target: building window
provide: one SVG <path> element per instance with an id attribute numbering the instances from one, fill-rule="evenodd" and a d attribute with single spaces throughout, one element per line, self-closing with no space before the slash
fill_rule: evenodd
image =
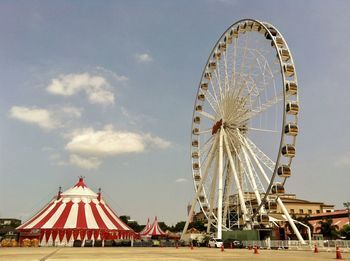
<path id="1" fill-rule="evenodd" d="M 316 210 L 316 213 L 319 214 L 320 214 L 320 210 Z"/>
<path id="2" fill-rule="evenodd" d="M 304 213 L 303 209 L 299 209 L 299 213 L 302 214 Z"/>
<path id="3" fill-rule="evenodd" d="M 330 210 L 326 210 L 326 213 L 330 213 L 332 211 Z"/>
<path id="4" fill-rule="evenodd" d="M 310 208 L 308 211 L 308 214 L 312 214 L 312 210 Z"/>
<path id="5" fill-rule="evenodd" d="M 294 211 L 294 209 L 290 209 L 290 213 L 292 214 L 296 213 Z"/>

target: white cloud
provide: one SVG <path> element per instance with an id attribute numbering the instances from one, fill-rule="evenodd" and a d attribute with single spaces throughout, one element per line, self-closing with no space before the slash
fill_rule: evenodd
<path id="1" fill-rule="evenodd" d="M 69 119 L 75 119 L 81 117 L 82 109 L 70 106 L 67 106 L 60 108 L 47 109 L 35 107 L 13 106 L 10 110 L 10 117 L 19 120 L 29 123 L 35 124 L 44 129 L 48 129 L 49 130 L 57 128 L 66 127 Z"/>
<path id="2" fill-rule="evenodd" d="M 87 73 L 81 74 L 72 74 L 62 75 L 57 78 L 51 80 L 51 84 L 45 89 L 52 94 L 64 96 L 71 96 L 83 91 L 85 92 L 87 96 L 89 101 L 94 104 L 113 104 L 115 99 L 114 95 L 109 89 L 109 83 L 104 77 L 100 76 L 94 76 Z"/>
<path id="3" fill-rule="evenodd" d="M 83 157 L 75 154 L 71 154 L 69 160 L 69 162 L 73 165 L 77 166 L 81 168 L 88 169 L 97 169 L 100 165 L 102 162 L 102 161 L 95 157 Z"/>
<path id="4" fill-rule="evenodd" d="M 121 82 L 125 82 L 129 80 L 129 78 L 123 75 L 120 75 L 116 73 L 101 66 L 97 66 L 96 69 L 104 73 L 106 73 L 112 76 L 116 81 Z"/>
<path id="5" fill-rule="evenodd" d="M 148 63 L 153 61 L 153 59 L 150 54 L 146 53 L 142 53 L 144 54 L 136 54 L 135 56 L 136 60 L 140 63 Z"/>
<path id="6" fill-rule="evenodd" d="M 175 180 L 175 182 L 180 183 L 187 182 L 188 180 L 184 178 L 179 178 Z"/>
<path id="7" fill-rule="evenodd" d="M 17 106 L 13 106 L 10 110 L 10 117 L 13 118 L 29 123 L 35 124 L 44 129 L 53 129 L 60 126 L 59 121 L 55 120 L 53 116 L 51 111 L 48 110 L 35 107 L 29 108 L 30 107 Z"/>
<path id="8" fill-rule="evenodd" d="M 82 114 L 82 109 L 70 106 L 66 106 L 66 107 L 61 108 L 61 112 L 66 115 L 64 115 L 64 116 L 72 118 L 80 118 Z"/>
<path id="9" fill-rule="evenodd" d="M 172 143 L 158 137 L 154 137 L 149 134 L 142 134 L 131 132 L 114 130 L 112 126 L 105 126 L 104 129 L 96 131 L 92 128 L 83 129 L 74 131 L 71 136 L 71 139 L 66 146 L 66 150 L 76 154 L 103 156 L 107 156 L 130 153 L 139 153 L 144 151 L 149 147 L 164 149 L 169 147 Z"/>

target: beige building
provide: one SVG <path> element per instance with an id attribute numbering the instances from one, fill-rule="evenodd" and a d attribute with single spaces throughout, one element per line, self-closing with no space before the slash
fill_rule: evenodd
<path id="1" fill-rule="evenodd" d="M 328 213 L 334 211 L 334 205 L 326 204 L 322 202 L 315 202 L 297 198 L 295 194 L 284 194 L 280 196 L 284 204 L 290 215 L 298 217 L 301 216 L 305 216 L 323 213 Z M 229 207 L 230 211 L 239 209 L 238 197 L 236 194 L 230 196 L 229 201 Z M 247 204 L 251 204 L 253 211 L 255 211 L 257 206 L 254 193 L 247 193 L 243 196 L 245 196 Z M 204 214 L 200 211 L 194 215 L 193 221 L 206 221 Z M 269 211 L 271 213 L 282 214 L 282 210 L 280 208 L 277 204 L 277 209 Z M 273 203 L 273 195 L 271 195 L 270 198 Z"/>

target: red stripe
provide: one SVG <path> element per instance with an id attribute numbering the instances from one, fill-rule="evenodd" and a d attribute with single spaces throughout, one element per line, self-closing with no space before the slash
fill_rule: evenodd
<path id="1" fill-rule="evenodd" d="M 119 217 L 107 203 L 105 203 L 106 207 L 108 207 L 108 209 L 110 209 L 113 214 L 117 217 L 119 221 L 125 225 L 129 230 L 133 231 L 130 227 L 119 219 Z"/>
<path id="2" fill-rule="evenodd" d="M 113 217 L 108 211 L 104 205 L 100 203 L 99 204 L 100 206 L 104 212 L 110 220 L 115 225 L 118 230 L 120 229 L 121 230 L 125 230 Z"/>
<path id="3" fill-rule="evenodd" d="M 46 210 L 54 204 L 54 201 L 51 202 L 43 209 L 41 211 L 28 221 L 20 226 L 18 229 L 22 229 L 26 226 L 32 222 L 38 217 L 42 215 Z"/>
<path id="4" fill-rule="evenodd" d="M 55 229 L 52 233 L 52 239 L 54 242 L 58 234 L 58 231 L 56 230 Z"/>
<path id="5" fill-rule="evenodd" d="M 64 237 L 65 231 L 63 230 L 59 230 L 59 240 L 61 243 Z"/>
<path id="6" fill-rule="evenodd" d="M 67 229 L 69 230 L 66 230 L 66 234 L 67 242 L 69 242 L 72 234 L 72 230 L 71 229 Z"/>
<path id="7" fill-rule="evenodd" d="M 78 204 L 78 210 L 77 227 L 75 228 L 79 229 L 84 228 L 84 229 L 87 228 L 86 218 L 85 211 L 85 202 L 84 204 L 81 200 Z"/>
<path id="8" fill-rule="evenodd" d="M 81 230 L 80 233 L 80 239 L 83 240 L 84 240 L 86 232 L 86 230 Z"/>
<path id="9" fill-rule="evenodd" d="M 88 204 L 90 204 L 92 211 L 94 217 L 97 224 L 100 230 L 101 229 L 107 229 L 107 227 L 103 221 L 97 209 L 95 204 L 92 201 Z"/>
<path id="10" fill-rule="evenodd" d="M 58 201 L 60 202 L 57 202 L 54 208 L 42 219 L 34 226 L 33 225 L 33 229 L 37 229 L 42 227 L 53 215 L 62 204 L 62 201 Z"/>
<path id="11" fill-rule="evenodd" d="M 51 234 L 51 230 L 47 230 L 45 233 L 45 238 L 46 236 L 45 240 L 46 238 L 46 243 L 47 243 Z"/>
<path id="12" fill-rule="evenodd" d="M 59 218 L 53 226 L 52 228 L 63 229 L 66 222 L 68 218 L 70 211 L 72 207 L 73 203 L 72 201 L 69 201 L 66 205 L 64 209 Z"/>

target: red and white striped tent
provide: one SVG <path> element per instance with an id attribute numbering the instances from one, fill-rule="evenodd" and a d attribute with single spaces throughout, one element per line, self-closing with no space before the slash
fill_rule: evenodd
<path id="1" fill-rule="evenodd" d="M 148 217 L 147 223 L 142 231 L 138 233 L 141 235 L 150 229 L 151 226 L 149 218 Z"/>
<path id="2" fill-rule="evenodd" d="M 148 229 L 143 232 L 140 232 L 140 235 L 144 237 L 161 236 L 167 236 L 167 234 L 163 231 L 162 230 L 159 226 L 158 221 L 156 216 L 155 219 L 153 223 Z"/>
<path id="3" fill-rule="evenodd" d="M 62 193 L 59 191 L 58 195 L 53 198 L 48 204 L 33 217 L 17 228 L 20 233 L 20 244 L 24 238 L 36 236 L 40 241 L 40 245 L 44 246 L 61 245 L 73 245 L 74 240 L 96 240 L 119 239 L 131 239 L 135 237 L 135 233 L 132 229 L 122 222 L 116 214 L 102 198 L 100 192 L 96 193 L 89 189 L 85 184 L 83 178 L 80 178 L 78 183 L 71 188 Z"/>

